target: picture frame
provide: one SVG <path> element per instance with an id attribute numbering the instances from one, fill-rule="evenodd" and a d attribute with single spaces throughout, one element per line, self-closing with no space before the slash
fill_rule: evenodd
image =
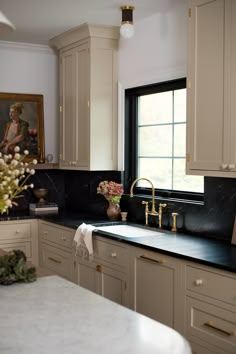
<path id="1" fill-rule="evenodd" d="M 24 132 L 23 139 L 21 134 L 21 142 L 17 145 L 21 147 L 20 154 L 25 150 L 29 150 L 29 154 L 26 158 L 26 160 L 31 160 L 35 158 L 40 163 L 44 163 L 45 159 L 45 152 L 44 129 L 43 95 L 35 94 L 7 93 L 0 92 L 0 151 L 4 153 L 11 153 L 10 149 L 7 145 L 9 137 L 9 130 L 12 129 L 13 134 L 17 135 L 20 129 Z M 17 128 L 15 128 L 16 132 L 14 131 L 14 127 L 9 129 L 10 123 L 13 121 L 10 116 L 10 109 L 12 112 L 12 104 L 14 108 L 17 102 L 17 107 L 21 107 L 19 117 L 21 121 Z M 11 151 L 15 145 L 12 142 Z"/>
<path id="2" fill-rule="evenodd" d="M 231 242 L 231 244 L 236 245 L 236 216 L 234 222 L 232 237 Z"/>

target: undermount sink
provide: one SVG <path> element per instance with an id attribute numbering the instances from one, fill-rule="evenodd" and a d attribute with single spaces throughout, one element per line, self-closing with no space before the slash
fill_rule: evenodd
<path id="1" fill-rule="evenodd" d="M 107 232 L 121 236 L 129 238 L 141 237 L 152 236 L 162 235 L 162 233 L 154 230 L 144 229 L 146 228 L 132 226 L 128 225 L 108 225 L 110 226 L 106 226 L 96 227 L 96 230 L 104 231 Z"/>

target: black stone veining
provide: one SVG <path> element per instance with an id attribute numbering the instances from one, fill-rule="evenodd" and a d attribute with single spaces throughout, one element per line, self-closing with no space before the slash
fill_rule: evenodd
<path id="1" fill-rule="evenodd" d="M 236 272 L 236 246 L 225 243 L 219 240 L 214 240 L 203 237 L 198 237 L 180 233 L 174 233 L 170 231 L 155 229 L 157 231 L 161 233 L 161 235 L 132 238 L 128 238 L 120 236 L 107 232 L 97 230 L 95 233 L 107 238 L 143 248 L 149 250 L 169 255 L 175 257 L 203 264 L 232 272 Z M 62 219 L 60 216 L 52 218 L 48 217 L 47 220 L 58 224 L 76 229 L 82 222 L 96 226 L 111 225 L 116 223 L 105 220 L 100 220 L 87 216 L 87 218 L 78 214 L 76 220 L 75 216 L 65 216 Z M 129 222 L 125 224 L 141 227 L 145 227 L 142 225 Z"/>
<path id="2" fill-rule="evenodd" d="M 209 238 L 179 233 L 175 233 L 165 230 L 160 230 L 156 228 L 154 229 L 162 234 L 162 235 L 133 238 L 127 238 L 99 230 L 94 233 L 109 239 L 125 243 L 145 249 L 165 254 L 171 256 L 203 264 L 217 268 L 233 272 L 236 272 L 236 246 L 226 243 L 216 239 L 214 240 Z M 89 213 L 90 214 L 61 210 L 58 215 L 48 215 L 40 216 L 39 218 L 52 222 L 59 225 L 72 228 L 76 230 L 81 223 L 91 224 L 95 226 L 118 224 L 113 222 L 109 222 L 106 217 L 102 218 L 98 215 Z M 34 218 L 36 217 L 26 212 L 21 212 L 16 216 L 0 217 L 0 221 L 11 220 L 16 220 Z M 127 224 L 142 227 L 146 227 L 143 225 L 127 222 Z"/>
<path id="3" fill-rule="evenodd" d="M 204 201 L 201 203 L 192 203 L 188 201 L 168 200 L 163 200 L 156 195 L 156 201 L 157 205 L 161 202 L 167 202 L 168 207 L 164 209 L 163 218 L 163 224 L 165 229 L 171 229 L 172 223 L 171 212 L 178 212 L 177 223 L 178 228 L 181 232 L 207 238 L 218 239 L 230 243 L 232 236 L 235 214 L 236 216 L 236 179 L 232 178 L 204 177 Z M 120 182 L 122 178 L 122 173 L 118 171 L 78 171 L 56 170 L 37 170 L 35 175 L 31 179 L 37 188 L 48 188 L 49 192 L 48 197 L 48 202 L 55 202 L 63 209 L 99 215 L 103 218 L 106 217 L 106 211 L 108 203 L 103 196 L 97 194 L 97 187 L 100 181 L 109 180 Z M 130 198 L 129 194 L 124 194 L 121 200 L 121 209 L 128 212 L 128 221 L 144 224 L 144 205 L 142 205 L 142 200 L 151 200 L 148 196 Z M 16 201 L 19 203 L 18 210 L 28 210 L 30 202 L 37 202 L 31 190 L 27 190 L 24 194 L 24 198 L 20 198 Z M 158 221 L 153 220 L 153 225 Z"/>
<path id="4" fill-rule="evenodd" d="M 236 179 L 232 178 L 204 177 L 204 187 L 205 191 L 203 203 L 195 203 L 173 200 L 164 200 L 156 196 L 157 205 L 161 202 L 167 202 L 168 206 L 163 212 L 163 228 L 170 231 L 172 224 L 171 212 L 176 212 L 180 214 L 177 218 L 177 226 L 179 231 L 177 239 L 179 247 L 177 252 L 183 259 L 187 250 L 186 246 L 187 238 L 189 250 L 186 256 L 192 260 L 196 259 L 204 263 L 235 271 L 235 246 L 231 246 L 231 242 L 234 220 L 236 213 Z M 29 180 L 38 188 L 45 188 L 49 189 L 48 201 L 57 203 L 62 212 L 59 217 L 55 217 L 55 221 L 70 227 L 77 227 L 80 222 L 90 223 L 107 221 L 106 212 L 108 203 L 103 196 L 97 194 L 97 187 L 100 181 L 111 180 L 118 182 L 122 181 L 122 173 L 118 171 L 91 171 L 41 170 L 37 170 L 35 175 Z M 128 212 L 128 222 L 144 225 L 144 207 L 141 200 L 151 200 L 148 196 L 130 198 L 128 194 L 124 194 L 121 200 L 121 209 Z M 25 191 L 23 197 L 16 199 L 19 205 L 11 209 L 8 215 L 3 215 L 0 220 L 12 220 L 34 218 L 34 216 L 29 214 L 29 203 L 37 201 L 30 189 Z M 163 244 L 159 250 L 155 241 L 155 247 L 161 252 L 172 252 L 173 240 L 170 235 L 165 238 L 170 241 L 170 248 Z M 138 240 L 138 245 L 153 249 L 153 240 L 145 238 L 145 245 L 142 245 L 142 239 Z M 156 227 L 157 221 L 150 219 L 150 225 Z M 69 210 L 70 220 L 66 217 Z"/>

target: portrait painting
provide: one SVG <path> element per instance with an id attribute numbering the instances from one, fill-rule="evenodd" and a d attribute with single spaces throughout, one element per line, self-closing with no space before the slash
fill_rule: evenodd
<path id="1" fill-rule="evenodd" d="M 44 141 L 44 128 L 43 105 L 43 95 L 31 94 L 5 93 L 0 93 L 0 152 L 7 154 L 14 153 L 14 148 L 19 145 L 20 149 L 20 153 L 23 153 L 27 149 L 29 153 L 27 159 L 36 158 L 39 163 L 43 163 L 45 158 Z"/>

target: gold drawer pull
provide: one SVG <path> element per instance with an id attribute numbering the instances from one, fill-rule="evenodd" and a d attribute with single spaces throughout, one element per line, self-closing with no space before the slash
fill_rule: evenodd
<path id="1" fill-rule="evenodd" d="M 112 258 L 116 258 L 117 257 L 117 253 L 116 252 L 112 252 L 111 255 Z"/>
<path id="2" fill-rule="evenodd" d="M 60 264 L 63 262 L 50 257 L 48 257 L 48 259 L 56 263 Z"/>
<path id="3" fill-rule="evenodd" d="M 160 259 L 162 260 L 156 260 L 148 257 L 144 255 L 141 255 L 140 258 L 148 261 L 153 262 L 160 264 L 163 264 L 164 262 L 164 260 Z"/>
<path id="4" fill-rule="evenodd" d="M 206 326 L 218 331 L 225 334 L 229 336 L 233 336 L 235 335 L 235 331 L 228 331 L 220 328 L 214 325 L 215 324 L 211 321 L 207 321 L 209 322 L 204 323 L 204 326 Z"/>

